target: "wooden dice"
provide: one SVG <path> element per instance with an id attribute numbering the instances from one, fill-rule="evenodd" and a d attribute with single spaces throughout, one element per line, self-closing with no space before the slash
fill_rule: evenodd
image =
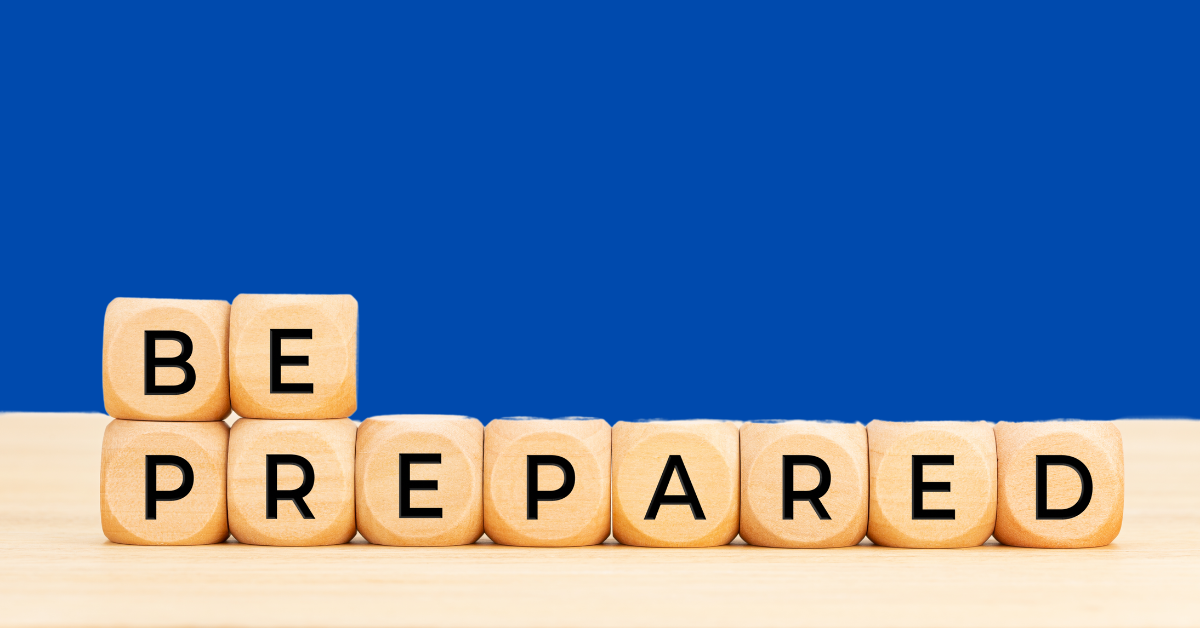
<path id="1" fill-rule="evenodd" d="M 243 294 L 235 298 L 230 313 L 229 340 L 229 370 L 230 392 L 233 409 L 242 417 L 270 419 L 324 419 L 350 417 L 356 409 L 357 301 L 351 295 L 267 295 Z"/>
<path id="2" fill-rule="evenodd" d="M 111 301 L 105 313 L 103 351 L 103 393 L 106 412 L 118 419 L 189 421 L 216 421 L 228 417 L 230 410 L 227 351 L 230 308 L 229 302 L 173 299 L 118 298 Z"/>
<path id="3" fill-rule="evenodd" d="M 875 420 L 868 424 L 870 479 L 870 497 L 867 536 L 877 545 L 917 548 L 955 548 L 983 545 L 992 534 L 996 519 L 996 443 L 992 426 L 985 422 L 929 422 L 895 423 Z"/>
<path id="4" fill-rule="evenodd" d="M 240 295 L 232 302 L 118 298 L 109 303 L 104 324 L 103 385 L 106 410 L 115 418 L 105 432 L 102 461 L 101 515 L 104 534 L 114 542 L 136 544 L 195 544 L 223 542 L 230 533 L 242 543 L 269 545 L 328 545 L 348 542 L 358 530 L 374 544 L 427 546 L 472 544 L 485 532 L 495 543 L 525 546 L 577 546 L 603 543 L 611 531 L 622 544 L 652 547 L 707 547 L 728 544 L 739 532 L 749 544 L 788 548 L 856 546 L 866 535 L 877 545 L 918 548 L 981 546 L 993 533 L 1002 544 L 1030 547 L 1095 547 L 1111 543 L 1122 526 L 1124 484 L 1121 436 L 1113 424 L 1072 421 L 1032 423 L 937 422 L 848 424 L 799 421 L 746 423 L 704 420 L 607 423 L 598 419 L 499 419 L 485 427 L 467 416 L 398 415 L 369 418 L 359 429 L 347 418 L 356 411 L 357 301 L 350 295 Z M 242 416 L 231 430 L 222 421 L 232 409 Z"/>
<path id="5" fill-rule="evenodd" d="M 610 483 L 611 427 L 601 419 L 495 419 L 487 425 L 485 433 L 484 474 L 484 528 L 489 538 L 496 543 L 523 546 L 578 546 L 599 544 L 606 540 L 610 532 Z"/>
<path id="6" fill-rule="evenodd" d="M 368 418 L 357 428 L 355 494 L 357 527 L 365 539 L 374 544 L 412 546 L 443 546 L 475 543 L 483 533 L 483 471 L 484 427 L 478 420 L 469 417 L 438 415 L 394 415 Z"/>
<path id="7" fill-rule="evenodd" d="M 1045 548 L 1079 548 L 1103 546 L 1112 542 L 1120 531 L 1123 517 L 1124 471 L 1121 435 L 1114 423 L 1106 422 L 1058 421 L 1033 423 L 1000 423 L 995 426 L 998 482 L 997 517 L 994 537 L 1005 545 Z"/>
<path id="8" fill-rule="evenodd" d="M 177 422 L 133 421 L 117 419 L 108 424 L 103 437 L 101 471 L 101 522 L 105 537 L 116 543 L 142 545 L 198 545 L 224 542 L 229 535 L 226 512 L 226 459 L 229 429 L 224 422 Z"/>
<path id="9" fill-rule="evenodd" d="M 619 422 L 613 428 L 612 438 L 613 492 L 613 534 L 622 544 L 652 547 L 703 547 L 729 544 L 739 532 L 739 433 L 736 424 L 720 421 L 694 420 L 682 421 Z"/>
<path id="10" fill-rule="evenodd" d="M 229 439 L 228 476 L 227 492 L 230 531 L 239 542 L 260 545 L 283 545 L 304 546 L 346 543 L 355 536 L 355 424 L 348 419 L 304 420 L 268 420 L 243 418 L 234 423 Z"/>
<path id="11" fill-rule="evenodd" d="M 825 548 L 857 545 L 864 537 L 867 529 L 869 474 L 866 430 L 861 424 L 835 423 L 808 421 L 785 421 L 769 423 L 744 423 L 741 428 L 741 476 L 740 533 L 743 540 L 752 545 L 795 548 Z"/>

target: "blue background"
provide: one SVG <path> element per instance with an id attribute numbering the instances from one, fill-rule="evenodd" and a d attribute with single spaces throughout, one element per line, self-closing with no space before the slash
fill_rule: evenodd
<path id="1" fill-rule="evenodd" d="M 1125 416 L 1200 416 L 1196 246 L 1200 204 L 1200 56 L 1196 4 L 1133 7 L 1096 3 L 1074 6 L 853 5 L 835 9 L 681 3 L 625 6 L 438 4 L 428 7 L 85 5 L 8 6 L 0 10 L 0 198 L 3 210 L 0 411 L 102 411 L 100 360 L 104 306 L 118 295 L 232 300 L 239 292 L 352 293 L 360 302 L 359 418 L 382 413 L 464 413 L 485 419 L 507 415 L 756 419 L 1110 419 Z"/>

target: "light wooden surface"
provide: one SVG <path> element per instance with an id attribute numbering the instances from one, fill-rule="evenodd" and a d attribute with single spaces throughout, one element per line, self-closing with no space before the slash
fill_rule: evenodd
<path id="1" fill-rule="evenodd" d="M 357 537 L 353 544 L 323 548 L 257 547 L 232 543 L 198 547 L 139 547 L 108 544 L 100 531 L 99 498 L 101 435 L 108 418 L 97 415 L 0 415 L 0 625 L 255 626 L 721 626 L 725 625 L 924 626 L 1200 626 L 1200 421 L 1122 421 L 1127 479 L 1124 529 L 1111 547 L 1081 550 L 1035 550 L 989 545 L 965 550 L 909 550 L 862 545 L 830 550 L 770 549 L 739 545 L 708 549 L 646 549 L 609 544 L 583 548 L 510 548 L 483 543 L 455 548 L 370 547 Z"/>

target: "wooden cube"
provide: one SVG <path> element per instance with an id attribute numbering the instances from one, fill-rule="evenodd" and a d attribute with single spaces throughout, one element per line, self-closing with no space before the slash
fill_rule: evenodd
<path id="1" fill-rule="evenodd" d="M 355 518 L 354 474 L 356 425 L 348 419 L 304 420 L 268 420 L 243 418 L 235 422 L 230 433 L 228 471 L 228 502 L 230 531 L 239 542 L 258 545 L 308 546 L 341 544 L 350 541 L 356 533 Z"/>
<path id="2" fill-rule="evenodd" d="M 786 421 L 769 423 L 744 423 L 741 428 L 741 513 L 740 534 L 747 543 L 761 546 L 795 548 L 825 548 L 857 545 L 865 536 L 867 527 L 869 475 L 866 429 L 860 424 L 801 421 Z"/>
<path id="3" fill-rule="evenodd" d="M 120 419 L 165 421 L 219 421 L 230 414 L 227 355 L 230 306 L 226 301 L 134 298 L 118 298 L 109 303 L 105 316 L 103 348 L 103 389 L 105 408 L 109 415 Z"/>
<path id="4" fill-rule="evenodd" d="M 242 294 L 234 299 L 230 316 L 229 373 L 232 408 L 242 417 L 272 419 L 325 419 L 350 417 L 356 409 L 357 301 L 351 295 L 268 295 Z"/>
<path id="5" fill-rule="evenodd" d="M 993 533 L 996 517 L 996 447 L 992 425 L 988 423 L 951 421 L 902 423 L 875 420 L 868 424 L 870 495 L 867 536 L 877 545 L 916 548 L 957 548 L 983 545 Z"/>
<path id="6" fill-rule="evenodd" d="M 611 428 L 604 420 L 572 417 L 564 419 L 509 418 L 493 420 L 486 426 L 484 460 L 484 528 L 489 538 L 498 544 L 524 546 L 582 546 L 603 543 L 610 534 L 610 484 Z"/>
<path id="7" fill-rule="evenodd" d="M 371 543 L 404 546 L 443 546 L 475 543 L 483 533 L 483 467 L 484 427 L 477 419 L 460 416 L 432 415 L 395 415 L 368 418 L 358 427 L 356 447 L 356 515 L 359 532 Z"/>
<path id="8" fill-rule="evenodd" d="M 1115 424 L 1110 422 L 1055 421 L 1034 423 L 998 423 L 995 427 L 998 467 L 998 499 L 995 538 L 1005 545 L 1042 548 L 1082 548 L 1109 545 L 1120 532 L 1123 517 L 1124 475 L 1122 437 Z"/>
<path id="9" fill-rule="evenodd" d="M 691 420 L 679 421 L 618 422 L 613 428 L 613 534 L 622 544 L 651 547 L 707 547 L 729 544 L 739 532 L 739 434 L 737 425 L 726 421 Z"/>
<path id="10" fill-rule="evenodd" d="M 107 425 L 103 437 L 101 471 L 101 516 L 103 532 L 108 539 L 117 543 L 139 545 L 198 545 L 224 542 L 229 535 L 226 512 L 226 459 L 229 429 L 224 422 L 181 422 L 133 421 L 117 419 Z"/>

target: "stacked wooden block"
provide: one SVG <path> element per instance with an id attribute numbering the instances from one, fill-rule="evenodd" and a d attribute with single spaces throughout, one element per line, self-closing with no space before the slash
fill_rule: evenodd
<path id="1" fill-rule="evenodd" d="M 1123 459 L 1120 434 L 1112 423 L 1071 421 L 1033 423 L 935 422 L 850 424 L 800 421 L 738 423 L 706 420 L 607 423 L 598 419 L 497 419 L 487 424 L 462 416 L 406 415 L 371 417 L 357 427 L 348 417 L 356 410 L 357 302 L 349 295 L 240 295 L 232 302 L 120 298 L 110 303 L 105 320 L 103 369 L 105 408 L 114 418 L 104 436 L 101 493 L 103 531 L 111 541 L 130 544 L 185 545 L 224 542 L 231 533 L 239 542 L 266 545 L 328 545 L 348 542 L 359 531 L 371 544 L 427 546 L 470 544 L 486 533 L 496 543 L 526 546 L 578 546 L 602 543 L 611 533 L 623 544 L 651 547 L 702 547 L 728 544 L 739 534 L 751 545 L 794 548 L 852 547 L 868 536 L 877 545 L 919 548 L 972 547 L 994 537 L 1003 544 L 1031 547 L 1094 547 L 1109 544 L 1120 530 L 1123 508 Z M 233 408 L 241 417 L 230 430 L 223 421 Z"/>

